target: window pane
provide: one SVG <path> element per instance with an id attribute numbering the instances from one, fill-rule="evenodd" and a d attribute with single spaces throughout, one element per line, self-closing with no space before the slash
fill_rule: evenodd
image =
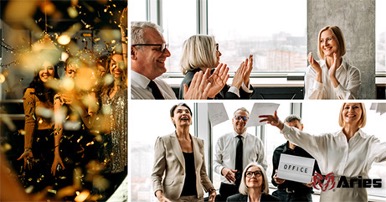
<path id="1" fill-rule="evenodd" d="M 168 72 L 180 72 L 180 61 L 182 53 L 182 48 L 183 42 L 191 36 L 196 34 L 196 26 L 197 22 L 196 17 L 196 0 L 168 0 L 166 1 L 162 1 L 162 20 L 162 24 L 164 32 L 164 36 L 166 41 L 169 45 L 169 49 L 171 53 L 171 57 L 166 60 L 166 67 L 168 68 Z"/>
<path id="2" fill-rule="evenodd" d="M 221 61 L 229 65 L 234 70 L 239 67 L 240 63 L 250 54 L 254 54 L 254 67 L 253 71 L 264 72 L 304 71 L 307 65 L 306 56 L 306 49 L 307 41 L 306 37 L 307 1 L 303 0 L 290 1 L 286 0 L 269 0 L 264 1 L 248 0 L 212 0 L 208 2 L 208 20 L 209 34 L 215 36 L 217 41 L 220 45 L 220 50 L 222 54 Z"/>
<path id="3" fill-rule="evenodd" d="M 381 71 L 385 72 L 386 70 L 386 9 L 386 1 L 382 0 L 377 0 L 376 3 L 376 71 Z"/>
<path id="4" fill-rule="evenodd" d="M 146 0 L 130 0 L 129 3 L 129 11 L 128 13 L 129 17 L 129 21 L 146 21 L 147 19 L 147 5 Z"/>
<path id="5" fill-rule="evenodd" d="M 266 150 L 265 150 L 267 158 L 268 166 L 267 170 L 267 174 L 269 182 L 271 181 L 271 177 L 273 170 L 272 162 L 273 154 L 274 150 L 279 146 L 286 142 L 286 140 L 284 137 L 277 128 L 269 125 L 264 125 L 265 133 L 265 139 L 264 143 Z M 284 103 L 281 103 L 277 111 L 279 117 L 283 120 L 289 115 L 291 114 L 291 103 L 286 102 L 282 102 Z"/>

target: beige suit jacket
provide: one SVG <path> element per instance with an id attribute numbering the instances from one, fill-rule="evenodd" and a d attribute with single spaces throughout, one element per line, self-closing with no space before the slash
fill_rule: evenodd
<path id="1" fill-rule="evenodd" d="M 154 149 L 154 163 L 152 175 L 154 194 L 160 189 L 168 199 L 175 200 L 179 199 L 184 185 L 185 177 L 185 162 L 183 154 L 175 132 L 171 134 L 157 138 Z M 209 190 L 214 188 L 206 173 L 204 154 L 204 141 L 191 135 L 191 137 L 193 144 L 193 150 L 196 174 L 196 183 L 197 197 L 199 198 L 203 197 L 203 189 L 208 192 Z"/>

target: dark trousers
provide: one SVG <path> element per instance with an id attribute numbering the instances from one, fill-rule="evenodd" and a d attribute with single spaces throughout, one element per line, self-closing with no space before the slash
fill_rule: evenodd
<path id="1" fill-rule="evenodd" d="M 33 193 L 41 191 L 48 186 L 54 186 L 54 179 L 51 173 L 51 166 L 54 158 L 54 154 L 53 150 L 54 146 L 54 138 L 52 130 L 35 130 L 34 133 L 32 149 L 33 155 L 34 155 L 33 166 L 31 170 L 25 168 L 22 181 L 25 187 L 33 186 Z"/>
<path id="2" fill-rule="evenodd" d="M 231 184 L 221 183 L 219 190 L 220 196 L 218 197 L 216 197 L 216 201 L 220 202 L 225 201 L 228 197 L 229 196 L 239 193 L 238 186 L 236 185 Z"/>
<path id="3" fill-rule="evenodd" d="M 285 190 L 280 190 L 278 189 L 271 194 L 274 196 L 275 196 L 281 200 L 279 201 L 286 202 L 297 202 L 301 201 L 312 202 L 312 197 L 310 192 L 306 193 L 303 191 L 302 193 L 301 191 L 297 192 L 289 193 Z"/>

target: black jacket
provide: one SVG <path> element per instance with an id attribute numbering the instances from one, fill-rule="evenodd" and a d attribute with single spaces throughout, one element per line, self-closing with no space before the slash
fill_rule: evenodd
<path id="1" fill-rule="evenodd" d="M 273 154 L 273 158 L 272 160 L 273 164 L 272 181 L 271 179 L 272 184 L 278 187 L 278 189 L 284 190 L 287 188 L 290 190 L 294 190 L 301 193 L 312 193 L 312 188 L 310 188 L 306 186 L 302 183 L 287 180 L 282 184 L 279 185 L 275 183 L 273 177 L 275 174 L 275 170 L 278 169 L 281 154 L 283 153 L 285 154 L 303 157 L 309 158 L 313 158 L 312 156 L 303 149 L 297 146 L 296 146 L 294 150 L 289 149 L 289 143 L 287 140 L 287 142 L 281 145 L 276 148 Z M 314 171 L 320 172 L 317 162 L 315 161 L 314 167 Z"/>
<path id="2" fill-rule="evenodd" d="M 249 195 L 238 194 L 234 194 L 236 195 L 229 196 L 226 201 L 227 202 L 247 202 L 248 196 Z M 276 197 L 268 194 L 265 194 L 263 193 L 260 200 L 262 202 L 281 201 Z"/>

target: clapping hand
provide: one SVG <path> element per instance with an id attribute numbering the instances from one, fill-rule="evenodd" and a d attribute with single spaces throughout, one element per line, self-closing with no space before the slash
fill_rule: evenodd
<path id="1" fill-rule="evenodd" d="M 226 84 L 229 77 L 228 70 L 229 72 L 229 69 L 226 64 L 220 63 L 215 69 L 213 73 L 208 79 L 211 84 L 212 84 L 210 90 L 209 88 L 208 96 L 209 98 L 213 98 L 223 89 Z M 205 70 L 208 71 L 209 69 Z"/>
<path id="2" fill-rule="evenodd" d="M 333 63 L 332 63 L 330 68 L 329 69 L 329 75 L 331 79 L 331 77 L 335 78 L 335 74 L 338 67 L 337 63 L 338 58 L 336 53 L 333 53 Z"/>
<path id="3" fill-rule="evenodd" d="M 322 74 L 322 70 L 319 63 L 315 60 L 311 52 L 308 55 L 308 60 L 311 66 L 316 72 L 318 74 Z"/>
<path id="4" fill-rule="evenodd" d="M 194 76 L 189 88 L 186 83 L 185 85 L 184 83 L 184 99 L 207 99 L 209 95 L 208 96 L 209 90 L 210 90 L 212 85 L 209 81 L 210 70 L 208 68 L 205 72 L 205 74 L 201 71 L 196 73 Z"/>
<path id="5" fill-rule="evenodd" d="M 239 89 L 244 81 L 244 78 L 247 71 L 247 62 L 249 61 L 245 60 L 247 61 L 243 61 L 240 65 L 240 66 L 237 70 L 235 74 L 232 82 L 232 86 L 237 87 L 235 88 Z"/>
<path id="6" fill-rule="evenodd" d="M 250 55 L 249 58 L 246 59 L 245 64 L 247 64 L 246 66 L 246 70 L 244 76 L 244 84 L 248 87 L 249 85 L 250 75 L 253 68 L 253 55 Z"/>

